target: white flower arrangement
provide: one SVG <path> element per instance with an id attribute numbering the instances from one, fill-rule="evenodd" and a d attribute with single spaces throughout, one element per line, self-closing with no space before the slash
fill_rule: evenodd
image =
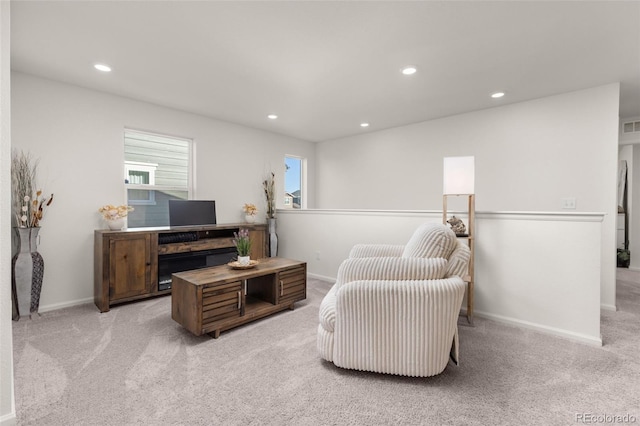
<path id="1" fill-rule="evenodd" d="M 134 208 L 130 206 L 124 205 L 117 206 L 111 205 L 106 205 L 99 208 L 98 212 L 102 213 L 104 219 L 108 221 L 115 220 L 123 218 L 127 216 L 129 212 L 134 210 Z"/>
<path id="2" fill-rule="evenodd" d="M 250 203 L 245 203 L 243 207 L 243 212 L 244 210 L 245 215 L 253 216 L 257 214 L 258 210 L 256 206 L 254 204 Z"/>

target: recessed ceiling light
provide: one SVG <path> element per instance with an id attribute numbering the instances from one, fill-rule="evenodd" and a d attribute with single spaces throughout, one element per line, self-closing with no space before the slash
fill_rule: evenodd
<path id="1" fill-rule="evenodd" d="M 272 120 L 274 120 L 278 118 L 279 117 L 275 114 L 269 114 L 267 117 Z"/>
<path id="2" fill-rule="evenodd" d="M 94 67 L 96 69 L 103 72 L 110 72 L 111 70 L 112 69 L 108 66 L 103 64 L 95 64 Z"/>
<path id="3" fill-rule="evenodd" d="M 506 94 L 503 92 L 496 92 L 491 95 L 492 98 L 500 98 L 504 96 Z"/>
<path id="4" fill-rule="evenodd" d="M 417 68 L 414 66 L 409 66 L 405 67 L 401 70 L 402 74 L 407 75 L 412 75 L 416 73 L 417 72 Z"/>
<path id="5" fill-rule="evenodd" d="M 369 127 L 369 123 L 364 122 L 359 125 L 364 128 Z"/>

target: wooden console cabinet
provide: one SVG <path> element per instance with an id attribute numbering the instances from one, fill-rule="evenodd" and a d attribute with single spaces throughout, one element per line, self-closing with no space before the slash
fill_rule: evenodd
<path id="1" fill-rule="evenodd" d="M 251 269 L 235 270 L 226 265 L 173 274 L 172 303 L 172 318 L 197 336 L 208 333 L 217 338 L 224 331 L 286 309 L 294 309 L 294 302 L 306 299 L 306 263 L 283 258 L 274 257 L 260 260 L 257 266 Z"/>
<path id="2" fill-rule="evenodd" d="M 111 305 L 155 296 L 171 294 L 171 289 L 161 290 L 158 285 L 158 257 L 162 255 L 195 252 L 205 250 L 225 248 L 233 248 L 233 233 L 242 228 L 249 229 L 252 244 L 251 259 L 260 259 L 266 256 L 267 228 L 265 224 L 226 224 L 218 225 L 171 228 L 139 228 L 120 231 L 96 230 L 94 237 L 94 302 L 101 312 L 109 311 Z M 175 237 L 186 234 L 194 237 L 192 241 L 169 242 Z"/>

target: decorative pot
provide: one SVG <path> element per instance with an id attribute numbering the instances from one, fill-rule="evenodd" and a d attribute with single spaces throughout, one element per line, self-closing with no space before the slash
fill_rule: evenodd
<path id="1" fill-rule="evenodd" d="M 242 266 L 246 266 L 250 264 L 250 256 L 238 256 L 238 264 Z"/>
<path id="2" fill-rule="evenodd" d="M 118 219 L 113 219 L 107 220 L 107 223 L 110 230 L 121 230 L 124 226 L 125 222 L 124 218 L 116 218 Z"/>
<path id="3" fill-rule="evenodd" d="M 30 228 L 16 228 L 19 239 L 19 251 L 12 259 L 12 296 L 14 304 L 13 314 L 12 316 L 14 320 L 19 320 L 21 314 L 26 315 L 28 311 L 30 318 L 33 313 L 38 313 L 44 268 L 44 264 L 42 256 L 37 252 L 37 240 L 40 227 L 32 227 Z"/>
<path id="4" fill-rule="evenodd" d="M 270 257 L 276 257 L 278 249 L 278 238 L 276 232 L 276 218 L 268 218 L 269 240 L 269 249 Z"/>
<path id="5" fill-rule="evenodd" d="M 254 223 L 256 219 L 255 216 L 256 215 L 251 215 L 247 214 L 246 216 L 245 214 L 245 221 L 248 223 Z"/>

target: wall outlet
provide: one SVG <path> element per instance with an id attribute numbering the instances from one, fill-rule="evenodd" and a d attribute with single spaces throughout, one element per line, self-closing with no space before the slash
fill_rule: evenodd
<path id="1" fill-rule="evenodd" d="M 316 260 L 320 260 L 320 251 L 316 251 L 315 254 L 315 258 Z"/>
<path id="2" fill-rule="evenodd" d="M 576 209 L 576 199 L 574 198 L 564 198 L 561 200 L 562 208 L 563 209 Z"/>

